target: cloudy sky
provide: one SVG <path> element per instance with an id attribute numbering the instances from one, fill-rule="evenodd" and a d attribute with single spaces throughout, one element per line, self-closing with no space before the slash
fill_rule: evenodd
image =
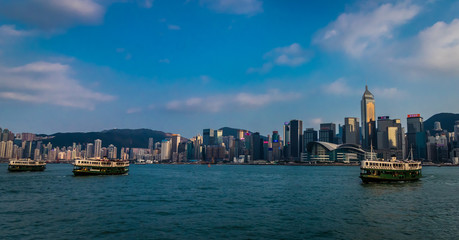
<path id="1" fill-rule="evenodd" d="M 420 1 L 358 1 L 324 0 L 318 1 L 216 0 L 0 0 L 0 127 L 17 132 L 47 133 L 81 131 L 96 131 L 115 128 L 147 128 L 182 134 L 187 137 L 192 137 L 204 128 L 237 127 L 268 134 L 274 130 L 281 131 L 283 122 L 293 119 L 303 120 L 304 127 L 317 127 L 320 122 L 342 123 L 345 117 L 360 117 L 360 100 L 366 84 L 376 97 L 376 115 L 405 119 L 407 114 L 419 113 L 426 119 L 437 112 L 458 112 L 459 90 L 459 2 L 442 0 Z"/>

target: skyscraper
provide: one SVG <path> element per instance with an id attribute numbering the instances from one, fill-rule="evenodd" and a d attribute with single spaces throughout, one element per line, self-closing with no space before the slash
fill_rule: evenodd
<path id="1" fill-rule="evenodd" d="M 411 114 L 407 116 L 407 125 L 408 129 L 407 134 L 407 143 L 408 153 L 412 148 L 413 154 L 415 159 L 426 159 L 426 136 L 424 130 L 423 122 L 423 118 L 418 114 Z"/>
<path id="2" fill-rule="evenodd" d="M 378 118 L 377 141 L 377 153 L 381 155 L 384 159 L 388 160 L 394 155 L 399 159 L 404 159 L 403 152 L 403 131 L 400 119 L 390 119 L 389 116 L 380 116 Z"/>
<path id="3" fill-rule="evenodd" d="M 295 160 L 300 160 L 301 155 L 303 146 L 302 141 L 303 143 L 303 128 L 302 121 L 300 120 L 291 120 L 289 126 L 290 124 L 290 157 L 291 157 Z"/>
<path id="4" fill-rule="evenodd" d="M 359 119 L 354 117 L 347 117 L 344 119 L 345 125 L 344 123 L 343 139 L 343 143 L 348 144 L 355 144 L 360 145 L 360 140 Z"/>
<path id="5" fill-rule="evenodd" d="M 178 153 L 178 149 L 180 142 L 180 134 L 172 134 L 171 141 L 172 139 L 171 147 L 173 148 L 171 149 L 172 153 Z"/>
<path id="6" fill-rule="evenodd" d="M 209 145 L 213 145 L 214 134 L 214 130 L 212 129 L 203 129 L 203 145 L 205 146 Z"/>
<path id="7" fill-rule="evenodd" d="M 94 144 L 90 143 L 87 143 L 86 148 L 86 158 L 90 158 L 94 157 Z"/>
<path id="8" fill-rule="evenodd" d="M 307 144 L 310 142 L 314 142 L 318 140 L 318 132 L 312 128 L 306 128 L 306 130 L 304 132 L 303 150 L 303 152 L 305 152 L 307 151 Z"/>
<path id="9" fill-rule="evenodd" d="M 222 142 L 223 144 L 223 130 L 214 130 L 214 141 L 213 145 L 221 145 Z"/>
<path id="10" fill-rule="evenodd" d="M 148 147 L 149 151 L 150 149 L 150 154 L 152 154 L 154 149 L 154 140 L 153 138 L 149 138 Z"/>
<path id="11" fill-rule="evenodd" d="M 376 146 L 376 129 L 375 106 L 375 102 L 373 94 L 369 91 L 367 86 L 365 86 L 365 91 L 362 97 L 361 104 L 361 109 L 362 131 L 362 146 L 364 149 L 368 149 L 372 146 Z"/>
<path id="12" fill-rule="evenodd" d="M 322 123 L 321 125 L 320 123 L 319 137 L 319 141 L 333 143 L 335 143 L 336 129 L 336 124 L 334 123 Z"/>
<path id="13" fill-rule="evenodd" d="M 290 127 L 289 122 L 285 122 L 283 126 L 283 136 L 284 146 L 288 146 L 290 143 Z"/>
<path id="14" fill-rule="evenodd" d="M 101 154 L 102 140 L 98 139 L 95 140 L 94 149 L 94 158 L 101 158 Z"/>
<path id="15" fill-rule="evenodd" d="M 263 146 L 263 142 L 262 140 L 259 132 L 256 132 L 252 134 L 252 144 L 253 144 L 252 148 L 253 150 L 253 154 L 252 159 L 255 160 L 259 160 L 263 159 L 263 150 L 262 152 Z"/>

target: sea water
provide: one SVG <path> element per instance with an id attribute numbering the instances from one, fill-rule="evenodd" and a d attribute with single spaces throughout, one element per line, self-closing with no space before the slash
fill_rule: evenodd
<path id="1" fill-rule="evenodd" d="M 9 173 L 6 164 L 0 164 L 0 239 L 458 239 L 459 233 L 459 167 L 424 167 L 422 180 L 416 182 L 387 184 L 361 184 L 358 167 L 320 166 L 278 166 L 206 165 L 131 165 L 129 175 L 107 176 L 73 177 L 71 164 L 48 164 L 45 172 L 31 172 Z"/>

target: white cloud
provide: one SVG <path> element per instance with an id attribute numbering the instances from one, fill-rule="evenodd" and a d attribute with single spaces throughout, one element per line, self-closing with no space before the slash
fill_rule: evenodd
<path id="1" fill-rule="evenodd" d="M 450 24 L 443 22 L 438 22 L 419 33 L 412 44 L 419 47 L 412 52 L 410 57 L 398 60 L 396 63 L 402 63 L 406 66 L 415 68 L 416 70 L 427 71 L 433 70 L 437 72 L 452 73 L 459 74 L 459 19 L 454 19 Z"/>
<path id="2" fill-rule="evenodd" d="M 181 27 L 177 25 L 175 25 L 169 24 L 168 27 L 169 30 L 181 30 Z"/>
<path id="3" fill-rule="evenodd" d="M 391 99 L 398 98 L 402 98 L 408 94 L 397 88 L 393 87 L 391 88 L 374 88 L 372 91 L 373 95 L 374 93 L 375 98 Z"/>
<path id="4" fill-rule="evenodd" d="M 342 96 L 358 95 L 361 92 L 357 90 L 352 88 L 348 85 L 346 80 L 344 78 L 340 78 L 335 81 L 329 84 L 325 85 L 322 86 L 322 91 L 328 94 Z"/>
<path id="5" fill-rule="evenodd" d="M 341 50 L 354 57 L 359 57 L 367 51 L 376 48 L 382 44 L 384 40 L 393 38 L 394 30 L 398 27 L 406 23 L 417 15 L 420 11 L 420 7 L 406 2 L 393 5 L 389 3 L 380 6 L 372 11 L 366 12 L 364 11 L 356 13 L 344 13 L 339 16 L 337 20 L 331 23 L 325 28 L 321 30 L 314 40 L 315 43 L 321 45 L 327 49 L 336 50 Z"/>
<path id="6" fill-rule="evenodd" d="M 264 63 L 262 67 L 258 68 L 250 68 L 246 71 L 249 73 L 259 72 L 260 73 L 266 73 L 270 71 L 275 65 L 281 66 L 285 66 L 296 67 L 301 65 L 309 61 L 311 54 L 307 51 L 302 48 L 300 44 L 294 43 L 290 45 L 285 47 L 279 47 L 272 50 L 265 54 L 263 57 L 263 59 L 269 62 Z"/>
<path id="7" fill-rule="evenodd" d="M 20 38 L 22 38 L 32 36 L 36 34 L 36 31 L 22 30 L 17 29 L 15 25 L 1 25 L 0 28 L 0 44 L 2 44 L 11 43 L 16 41 Z"/>
<path id="8" fill-rule="evenodd" d="M 142 108 L 138 107 L 134 107 L 134 108 L 127 109 L 126 113 L 129 114 L 139 113 L 142 112 Z"/>
<path id="9" fill-rule="evenodd" d="M 309 123 L 312 125 L 316 125 L 317 126 L 321 124 L 322 122 L 323 124 L 323 122 L 322 118 L 312 118 L 314 119 L 310 119 Z"/>
<path id="10" fill-rule="evenodd" d="M 195 97 L 184 100 L 176 100 L 168 102 L 165 106 L 166 111 L 181 112 L 205 112 L 216 113 L 222 111 L 232 110 L 251 109 L 258 108 L 277 102 L 282 102 L 295 100 L 301 97 L 300 94 L 292 92 L 286 93 L 282 93 L 276 88 L 265 93 L 259 94 L 255 94 L 242 92 L 235 94 L 224 94 L 205 97 Z"/>
<path id="11" fill-rule="evenodd" d="M 1 26 L 0 27 L 0 36 L 3 37 L 21 37 L 33 35 L 33 31 L 20 30 L 16 29 L 16 26 L 14 25 L 3 25 Z"/>
<path id="12" fill-rule="evenodd" d="M 206 6 L 215 11 L 221 13 L 235 14 L 244 15 L 254 15 L 263 12 L 262 4 L 263 5 L 262 1 L 258 0 L 200 0 L 201 4 Z"/>
<path id="13" fill-rule="evenodd" d="M 93 0 L 24 0 L 22 1 L 7 1 L 0 4 L 0 14 L 12 19 L 20 21 L 29 24 L 35 25 L 41 28 L 48 29 L 63 28 L 78 24 L 97 24 L 102 22 L 105 11 L 105 7 Z"/>
<path id="14" fill-rule="evenodd" d="M 142 0 L 141 2 L 140 0 L 140 5 L 145 8 L 152 8 L 153 6 L 154 0 Z"/>
<path id="15" fill-rule="evenodd" d="M 26 65 L 12 68 L 0 67 L 0 84 L 2 87 L 0 91 L 0 98 L 27 102 L 57 105 L 61 106 L 70 107 L 93 110 L 97 102 L 105 102 L 115 100 L 114 96 L 109 95 L 93 91 L 82 86 L 79 81 L 71 77 L 72 70 L 70 66 L 59 63 L 41 62 L 35 62 Z"/>
<path id="16" fill-rule="evenodd" d="M 206 75 L 201 75 L 200 78 L 202 83 L 205 84 L 209 83 L 211 81 L 211 77 L 210 77 Z"/>

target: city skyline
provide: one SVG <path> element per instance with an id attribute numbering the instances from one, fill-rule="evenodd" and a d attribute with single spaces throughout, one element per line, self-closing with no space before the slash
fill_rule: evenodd
<path id="1" fill-rule="evenodd" d="M 325 1 L 318 3 L 295 1 L 285 3 L 255 0 L 208 1 L 107 1 L 87 0 L 73 6 L 70 1 L 26 1 L 3 1 L 0 6 L 0 125 L 13 131 L 51 134 L 58 132 L 86 132 L 117 128 L 145 128 L 180 134 L 188 139 L 206 128 L 234 127 L 267 134 L 275 130 L 282 132 L 282 123 L 294 119 L 303 120 L 303 130 L 312 127 L 319 129 L 319 123 L 343 124 L 345 117 L 360 117 L 360 101 L 364 86 L 368 85 L 377 102 L 375 116 L 389 116 L 401 120 L 403 126 L 407 127 L 405 115 L 418 113 L 427 118 L 438 112 L 455 112 L 454 104 L 459 98 L 454 91 L 458 87 L 459 25 L 459 3 L 452 1 Z"/>

